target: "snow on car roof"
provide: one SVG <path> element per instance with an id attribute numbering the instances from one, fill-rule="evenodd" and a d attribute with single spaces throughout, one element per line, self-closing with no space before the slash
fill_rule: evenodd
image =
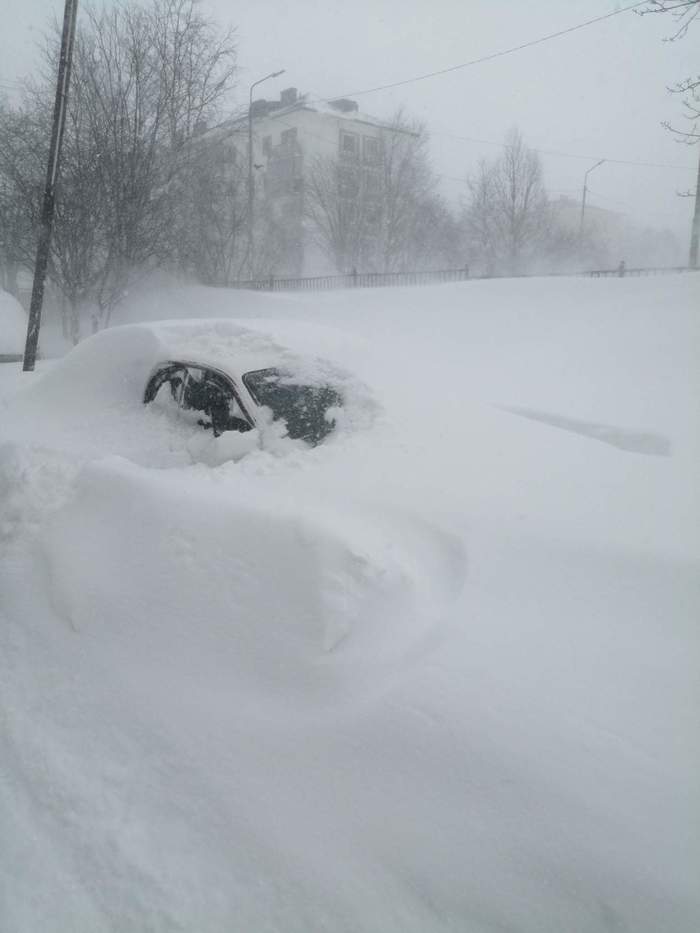
<path id="1" fill-rule="evenodd" d="M 328 372 L 328 365 L 312 357 L 304 357 L 278 342 L 270 335 L 227 320 L 163 322 L 147 326 L 156 337 L 162 347 L 163 359 L 182 360 L 205 365 L 222 370 L 236 377 L 240 377 L 247 372 L 272 367 L 283 367 L 314 381 Z"/>
<path id="2" fill-rule="evenodd" d="M 343 417 L 337 421 L 336 433 L 353 432 L 370 426 L 380 409 L 371 391 L 357 377 L 324 358 L 334 339 L 339 347 L 344 335 L 311 325 L 266 320 L 259 329 L 228 320 L 210 319 L 131 324 L 107 329 L 83 341 L 66 356 L 22 384 L 11 401 L 15 414 L 13 434 L 39 439 L 43 445 L 108 453 L 118 453 L 151 465 L 169 462 L 170 452 L 184 449 L 187 437 L 171 437 L 174 427 L 143 409 L 144 390 L 156 365 L 174 360 L 198 364 L 223 371 L 237 379 L 249 371 L 275 367 L 292 374 L 294 380 L 310 385 L 333 385 L 343 397 Z"/>
<path id="3" fill-rule="evenodd" d="M 345 375 L 326 361 L 305 353 L 296 353 L 275 340 L 274 336 L 231 321 L 214 319 L 158 322 L 126 325 L 105 330 L 85 340 L 21 393 L 23 399 L 51 407 L 58 405 L 75 409 L 97 408 L 141 401 L 148 376 L 157 364 L 171 360 L 180 360 L 220 369 L 236 377 L 253 370 L 280 366 L 311 382 L 336 377 L 342 382 Z M 314 334 L 303 328 L 305 346 L 312 347 Z M 294 336 L 292 329 L 284 336 Z"/>

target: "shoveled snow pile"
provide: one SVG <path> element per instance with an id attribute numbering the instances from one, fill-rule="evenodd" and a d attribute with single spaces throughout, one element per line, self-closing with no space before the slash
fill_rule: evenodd
<path id="1" fill-rule="evenodd" d="M 533 280 L 311 295 L 256 295 L 205 289 L 174 291 L 125 308 L 122 327 L 87 341 L 62 361 L 6 386 L 0 454 L 0 926 L 13 931 L 339 931 L 466 931 L 693 933 L 700 924 L 700 797 L 697 780 L 700 575 L 699 276 L 643 281 Z M 357 417 L 318 448 L 274 447 L 197 457 L 192 440 L 141 405 L 144 373 L 163 354 L 194 349 L 252 360 L 272 350 L 342 374 Z M 202 323 L 139 325 L 138 318 L 190 316 L 194 307 Z"/>
<path id="2" fill-rule="evenodd" d="M 0 361 L 5 357 L 15 357 L 23 354 L 25 343 L 27 327 L 27 316 L 17 299 L 0 288 Z"/>

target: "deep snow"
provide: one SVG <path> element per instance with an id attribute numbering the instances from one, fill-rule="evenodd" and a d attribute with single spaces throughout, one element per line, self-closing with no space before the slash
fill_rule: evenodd
<path id="1" fill-rule="evenodd" d="M 390 931 L 695 931 L 700 923 L 698 668 L 700 496 L 696 477 L 700 448 L 700 276 L 643 280 L 525 280 L 294 296 L 175 288 L 132 299 L 121 320 L 235 316 L 279 344 L 328 359 L 355 375 L 370 413 L 315 450 L 262 448 L 211 468 L 177 428 L 159 431 L 138 401 L 139 368 L 133 369 L 133 391 L 118 398 L 102 364 L 71 385 L 69 364 L 43 364 L 47 378 L 3 367 L 0 568 L 0 762 L 0 917 L 7 930 Z M 77 351 L 89 365 L 88 342 Z"/>

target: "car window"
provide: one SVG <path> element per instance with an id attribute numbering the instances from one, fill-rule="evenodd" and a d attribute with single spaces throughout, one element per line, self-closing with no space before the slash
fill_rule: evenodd
<path id="1" fill-rule="evenodd" d="M 237 399 L 230 383 L 217 373 L 199 367 L 189 366 L 186 371 L 186 377 L 180 400 L 181 410 L 185 418 L 207 429 L 212 429 L 215 435 L 231 430 L 246 431 L 252 428 Z"/>
<path id="2" fill-rule="evenodd" d="M 181 364 L 170 363 L 158 369 L 151 377 L 146 387 L 144 398 L 145 403 L 153 402 L 157 408 L 177 412 L 186 378 L 186 368 Z"/>
<path id="3" fill-rule="evenodd" d="M 253 426 L 237 399 L 233 385 L 221 374 L 201 367 L 173 362 L 169 362 L 157 368 L 150 378 L 144 393 L 144 403 L 152 403 L 161 410 L 170 411 L 191 424 L 211 430 L 217 436 L 225 431 L 248 431 Z"/>
<path id="4" fill-rule="evenodd" d="M 282 419 L 286 423 L 288 436 L 294 439 L 302 439 L 313 445 L 320 443 L 335 427 L 335 420 L 332 416 L 332 410 L 342 406 L 343 400 L 338 390 L 328 384 L 314 385 L 307 384 L 280 370 L 272 368 L 247 373 L 243 377 L 243 382 L 256 402 L 271 409 L 275 419 Z"/>

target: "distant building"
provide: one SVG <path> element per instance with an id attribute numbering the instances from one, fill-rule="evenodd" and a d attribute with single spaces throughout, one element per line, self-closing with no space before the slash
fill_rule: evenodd
<path id="1" fill-rule="evenodd" d="M 624 219 L 621 213 L 597 206 L 588 200 L 585 209 L 585 226 L 594 230 L 616 231 L 622 226 Z M 556 217 L 566 229 L 578 231 L 580 227 L 581 211 L 581 202 L 565 195 L 561 195 L 551 202 L 552 207 Z"/>
<path id="2" fill-rule="evenodd" d="M 597 267 L 616 268 L 623 259 L 628 268 L 636 266 L 673 266 L 683 263 L 683 253 L 675 235 L 669 229 L 656 229 L 640 223 L 623 212 L 600 207 L 587 200 L 585 207 L 583 249 L 582 259 L 586 268 Z M 550 203 L 554 216 L 563 229 L 577 236 L 580 230 L 581 212 L 581 202 L 566 196 L 561 196 Z"/>
<path id="3" fill-rule="evenodd" d="M 253 129 L 253 154 L 256 218 L 265 213 L 279 227 L 280 237 L 275 264 L 275 275 L 297 275 L 310 269 L 316 270 L 325 262 L 313 245 L 304 228 L 304 196 L 305 180 L 318 158 L 338 159 L 361 167 L 370 190 L 375 176 L 378 191 L 383 137 L 388 132 L 407 132 L 361 112 L 356 102 L 345 98 L 324 102 L 311 102 L 294 87 L 281 91 L 279 100 L 254 100 L 252 107 Z M 230 133 L 237 159 L 247 167 L 248 152 L 247 115 L 219 129 Z"/>

